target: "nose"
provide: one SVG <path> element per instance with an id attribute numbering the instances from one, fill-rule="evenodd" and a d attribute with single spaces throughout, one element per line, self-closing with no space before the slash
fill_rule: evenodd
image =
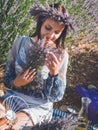
<path id="1" fill-rule="evenodd" d="M 55 35 L 54 31 L 49 32 L 49 35 L 48 35 L 50 39 L 54 39 L 53 38 Z"/>

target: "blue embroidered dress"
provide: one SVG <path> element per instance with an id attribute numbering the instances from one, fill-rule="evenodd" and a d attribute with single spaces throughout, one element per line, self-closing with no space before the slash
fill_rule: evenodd
<path id="1" fill-rule="evenodd" d="M 26 69 L 29 67 L 31 62 L 34 62 L 32 58 L 34 51 L 33 52 L 35 44 L 31 39 L 31 37 L 25 36 L 21 36 L 23 37 L 18 37 L 15 41 L 12 48 L 9 53 L 5 71 L 4 76 L 4 83 L 7 88 L 11 89 L 12 92 L 15 92 L 16 95 L 20 96 L 25 99 L 28 103 L 29 104 L 31 104 L 30 109 L 32 112 L 30 113 L 30 117 L 31 115 L 33 121 L 35 124 L 40 122 L 41 119 L 41 121 L 42 122 L 48 120 L 50 120 L 50 115 L 52 115 L 53 103 L 61 100 L 63 97 L 65 91 L 66 85 L 66 74 L 68 62 L 68 55 L 66 51 L 64 53 L 62 56 L 62 61 L 59 68 L 59 73 L 58 75 L 53 77 L 49 75 L 49 71 L 47 67 L 44 63 L 42 66 L 40 71 L 37 72 L 38 76 L 35 83 L 33 82 L 25 86 L 23 86 L 19 88 L 13 86 L 13 82 L 17 75 L 22 73 Z M 45 117 L 44 119 L 46 113 L 47 117 L 47 120 Z M 39 114 L 41 118 L 39 121 L 39 119 Z M 25 111 L 29 113 L 28 110 L 25 110 Z M 29 61 L 28 63 L 28 58 L 30 59 Z M 34 116 L 35 112 L 37 114 Z M 39 82 L 39 84 L 36 83 Z M 31 58 L 30 56 L 31 54 Z M 30 51 L 31 50 L 33 51 Z"/>

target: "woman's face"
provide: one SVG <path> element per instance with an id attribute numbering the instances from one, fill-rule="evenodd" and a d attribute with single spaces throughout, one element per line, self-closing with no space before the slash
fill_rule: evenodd
<path id="1" fill-rule="evenodd" d="M 40 35 L 41 33 L 41 38 L 45 38 L 46 40 L 46 42 L 51 41 L 55 42 L 59 37 L 64 29 L 64 25 L 61 25 L 60 23 L 49 18 L 47 19 L 46 19 L 44 23 L 42 25 Z"/>

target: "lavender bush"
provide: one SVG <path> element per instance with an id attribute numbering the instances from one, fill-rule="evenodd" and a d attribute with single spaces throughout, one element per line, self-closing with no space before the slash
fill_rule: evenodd
<path id="1" fill-rule="evenodd" d="M 74 34 L 70 33 L 69 37 L 73 36 L 72 37 L 72 39 L 76 39 L 74 40 L 80 39 L 84 37 L 86 37 L 87 41 L 87 42 L 91 43 L 89 42 L 98 42 L 98 7 L 97 9 L 98 5 L 98 1 L 96 0 L 74 0 L 70 2 L 67 1 L 67 5 L 68 9 L 72 16 L 73 20 L 73 22 L 75 30 Z"/>

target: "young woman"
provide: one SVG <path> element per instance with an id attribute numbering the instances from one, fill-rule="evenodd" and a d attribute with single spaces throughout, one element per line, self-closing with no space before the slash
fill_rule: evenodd
<path id="1" fill-rule="evenodd" d="M 66 76 L 68 61 L 68 55 L 65 48 L 65 44 L 64 44 L 67 32 L 69 27 L 72 27 L 71 23 L 70 23 L 68 14 L 66 10 L 63 6 L 58 4 L 53 4 L 55 5 L 48 6 L 46 7 L 41 5 L 37 5 L 30 9 L 30 15 L 35 17 L 37 21 L 37 24 L 35 32 L 32 36 L 28 36 L 18 37 L 15 41 L 13 45 L 11 50 L 10 50 L 8 58 L 4 75 L 4 85 L 11 90 L 7 91 L 5 97 L 7 97 L 13 94 L 22 98 L 29 104 L 29 109 L 26 108 L 22 109 L 22 111 L 17 114 L 17 122 L 13 127 L 14 128 L 19 129 L 20 125 L 16 125 L 23 120 L 25 118 L 31 117 L 29 118 L 31 119 L 28 124 L 30 126 L 34 125 L 38 123 L 47 122 L 51 120 L 53 111 L 53 103 L 56 102 L 60 101 L 63 97 L 65 91 L 66 85 Z M 39 61 L 39 63 L 37 60 L 38 57 Z M 38 55 L 38 56 L 36 59 L 36 55 Z M 36 65 L 34 66 L 35 61 Z"/>

